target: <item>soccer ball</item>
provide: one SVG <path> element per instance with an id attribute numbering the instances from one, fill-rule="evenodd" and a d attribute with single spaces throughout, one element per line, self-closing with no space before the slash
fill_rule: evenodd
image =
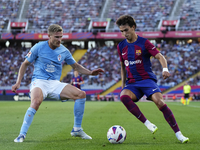
<path id="1" fill-rule="evenodd" d="M 108 130 L 107 135 L 107 139 L 108 139 L 110 143 L 115 143 L 113 144 L 119 143 L 123 143 L 125 141 L 126 137 L 126 132 L 124 128 L 122 126 L 118 125 L 115 125 L 113 126 Z"/>

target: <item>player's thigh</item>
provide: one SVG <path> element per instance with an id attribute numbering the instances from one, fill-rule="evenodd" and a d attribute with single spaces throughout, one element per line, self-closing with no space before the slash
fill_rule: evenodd
<path id="1" fill-rule="evenodd" d="M 76 100 L 77 99 L 81 99 L 86 97 L 86 93 L 83 91 L 77 88 L 76 87 L 69 84 L 67 84 L 63 89 L 60 94 L 60 99 L 63 100 L 68 98 Z"/>
<path id="2" fill-rule="evenodd" d="M 128 89 L 124 89 L 120 94 L 120 98 L 122 95 L 128 95 L 133 101 L 137 101 L 137 97 L 136 96 L 132 91 Z"/>
<path id="3" fill-rule="evenodd" d="M 159 92 L 155 92 L 157 93 L 152 94 L 150 98 L 157 106 L 159 109 L 163 106 L 165 105 L 165 103 L 163 99 L 163 95 Z"/>
<path id="4" fill-rule="evenodd" d="M 40 105 L 42 103 L 43 99 L 43 93 L 41 88 L 37 87 L 36 87 L 32 89 L 31 92 L 31 105 Z"/>

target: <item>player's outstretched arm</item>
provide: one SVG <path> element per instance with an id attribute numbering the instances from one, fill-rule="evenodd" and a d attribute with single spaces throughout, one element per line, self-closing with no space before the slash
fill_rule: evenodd
<path id="1" fill-rule="evenodd" d="M 99 68 L 94 70 L 93 70 L 91 75 L 100 75 L 105 71 L 103 69 Z"/>
<path id="2" fill-rule="evenodd" d="M 18 77 L 16 82 L 17 83 L 12 86 L 12 91 L 16 93 L 17 89 L 20 87 L 21 81 L 23 77 L 28 66 L 29 64 L 30 66 L 30 62 L 26 59 L 25 60 L 21 65 L 18 73 Z"/>
<path id="3" fill-rule="evenodd" d="M 99 68 L 91 71 L 87 69 L 81 65 L 77 63 L 75 63 L 71 65 L 73 69 L 78 71 L 79 73 L 89 75 L 97 75 L 102 73 L 105 71 L 103 69 Z"/>

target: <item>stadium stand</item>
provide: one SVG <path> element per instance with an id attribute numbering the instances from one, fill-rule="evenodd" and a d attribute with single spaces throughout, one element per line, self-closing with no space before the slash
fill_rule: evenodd
<path id="1" fill-rule="evenodd" d="M 157 29 L 159 21 L 162 19 L 167 19 L 169 16 L 171 12 L 174 5 L 174 0 L 168 0 L 162 1 L 158 0 L 150 1 L 150 2 L 147 0 L 134 0 L 136 1 L 128 0 L 113 0 L 111 6 L 109 10 L 108 17 L 115 22 L 118 17 L 125 14 L 130 14 L 130 15 L 134 14 L 138 14 L 133 16 L 136 21 L 137 25 L 136 31 L 154 31 L 154 29 Z M 116 25 L 114 25 L 114 29 L 117 30 L 118 30 Z"/>
<path id="2" fill-rule="evenodd" d="M 29 49 L 26 49 L 22 47 L 16 47 L 12 46 L 14 47 L 0 48 L 0 60 L 1 64 L 0 71 L 0 78 L 1 78 L 0 82 L 0 86 L 10 86 L 12 85 L 16 82 L 17 76 L 18 71 L 22 61 L 24 60 L 24 56 L 28 53 Z M 27 70 L 27 72 L 25 73 L 23 82 L 21 83 L 23 87 L 29 85 L 33 69 L 33 65 L 31 65 Z"/>
<path id="3" fill-rule="evenodd" d="M 19 11 L 19 8 L 21 0 L 0 0 L 0 34 L 4 28 L 7 27 L 9 20 L 16 19 L 17 15 Z"/>
<path id="4" fill-rule="evenodd" d="M 195 0 L 186 0 L 185 3 L 183 3 L 182 7 L 180 9 L 180 16 L 181 20 L 180 29 L 185 30 L 183 31 L 192 30 L 200 30 L 200 12 L 199 8 L 200 6 L 200 2 Z"/>
<path id="5" fill-rule="evenodd" d="M 152 67 L 154 71 L 157 76 L 158 80 L 158 85 L 163 85 L 172 87 L 182 82 L 191 76 L 196 73 L 200 70 L 200 53 L 199 48 L 200 50 L 200 46 L 198 43 L 194 42 L 194 43 L 185 44 L 181 45 L 179 44 L 171 45 L 164 43 L 166 44 L 160 44 L 164 46 L 160 48 L 160 52 L 164 55 L 165 55 L 168 62 L 169 69 L 171 73 L 171 77 L 165 80 L 162 80 L 162 74 L 160 73 L 161 67 L 159 64 L 158 60 L 154 59 L 152 61 Z"/>
<path id="6" fill-rule="evenodd" d="M 29 9 L 28 9 L 26 18 L 29 19 L 29 20 L 31 24 L 30 28 L 32 29 L 32 32 L 36 32 L 33 30 L 38 29 L 43 29 L 40 31 L 46 32 L 46 28 L 49 26 L 47 25 L 51 24 L 55 23 L 63 26 L 64 32 L 80 32 L 88 28 L 88 18 L 94 18 L 99 17 L 99 13 L 104 2 L 104 0 L 59 0 L 55 1 L 49 0 L 44 1 L 36 0 L 32 0 L 29 5 Z M 39 12 L 43 11 L 43 13 Z"/>

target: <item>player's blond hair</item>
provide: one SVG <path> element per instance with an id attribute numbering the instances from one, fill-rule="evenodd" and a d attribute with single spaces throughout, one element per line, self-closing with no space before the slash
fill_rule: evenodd
<path id="1" fill-rule="evenodd" d="M 48 34 L 50 34 L 58 32 L 62 32 L 63 30 L 61 26 L 57 24 L 53 24 L 49 26 L 48 29 Z"/>

